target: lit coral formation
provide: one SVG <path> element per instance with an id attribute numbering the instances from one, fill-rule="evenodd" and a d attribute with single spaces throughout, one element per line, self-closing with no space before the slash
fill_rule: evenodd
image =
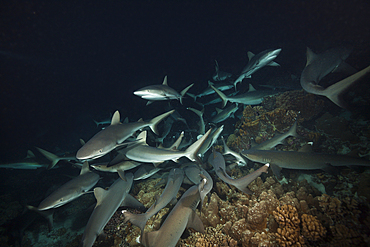
<path id="1" fill-rule="evenodd" d="M 302 223 L 302 235 L 307 238 L 307 239 L 312 241 L 316 241 L 325 236 L 326 232 L 326 230 L 319 221 L 316 216 L 309 215 L 304 213 L 301 217 Z"/>

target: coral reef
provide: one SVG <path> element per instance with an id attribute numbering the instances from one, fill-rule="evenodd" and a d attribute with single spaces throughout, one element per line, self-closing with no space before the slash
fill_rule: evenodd
<path id="1" fill-rule="evenodd" d="M 302 223 L 302 235 L 307 238 L 307 239 L 312 241 L 316 241 L 323 237 L 326 233 L 326 230 L 319 221 L 316 216 L 309 215 L 305 214 L 304 213 L 301 217 Z"/>

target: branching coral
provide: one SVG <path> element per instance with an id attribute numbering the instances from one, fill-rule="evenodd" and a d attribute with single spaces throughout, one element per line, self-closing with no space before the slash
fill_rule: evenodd
<path id="1" fill-rule="evenodd" d="M 286 204 L 275 209 L 277 210 L 273 212 L 275 219 L 279 225 L 277 232 L 275 235 L 277 243 L 281 246 L 304 246 L 305 243 L 303 238 L 300 234 L 300 230 L 299 226 L 300 220 L 298 216 L 298 212 L 296 208 L 291 205 Z"/>
<path id="2" fill-rule="evenodd" d="M 316 217 L 311 215 L 304 214 L 301 216 L 302 224 L 302 235 L 306 237 L 307 239 L 312 241 L 316 241 L 323 237 L 326 233 L 326 229 L 324 228 L 320 222 Z"/>

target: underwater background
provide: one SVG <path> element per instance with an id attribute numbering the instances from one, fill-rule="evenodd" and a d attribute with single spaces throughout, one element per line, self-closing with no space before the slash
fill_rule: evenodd
<path id="1" fill-rule="evenodd" d="M 199 117 L 186 108 L 202 108 L 189 96 L 184 97 L 182 105 L 178 100 L 154 102 L 146 107 L 146 100 L 134 95 L 134 91 L 148 85 L 161 84 L 167 74 L 169 86 L 179 92 L 190 84 L 195 83 L 188 93 L 198 94 L 206 89 L 215 72 L 215 59 L 222 70 L 232 73 L 235 79 L 248 61 L 247 51 L 258 53 L 267 49 L 283 49 L 274 61 L 279 63 L 279 67 L 264 67 L 238 85 L 239 92 L 247 92 L 249 82 L 258 90 L 272 88 L 279 91 L 257 105 L 240 106 L 234 117 L 211 126 L 225 126 L 222 135 L 230 148 L 238 152 L 250 148 L 253 142 L 260 143 L 288 130 L 297 119 L 299 137 L 291 137 L 277 150 L 296 151 L 307 142 L 313 142 L 314 152 L 340 155 L 355 154 L 368 161 L 370 152 L 370 91 L 368 74 L 342 96 L 349 105 L 349 110 L 341 109 L 325 97 L 306 93 L 300 85 L 300 76 L 306 64 L 306 48 L 310 48 L 316 53 L 321 53 L 333 47 L 345 46 L 353 49 L 346 62 L 358 71 L 370 65 L 370 3 L 364 0 L 344 1 L 323 1 L 58 1 L 5 1 L 0 4 L 0 146 L 0 164 L 25 162 L 28 149 L 36 155 L 30 160 L 42 165 L 37 169 L 0 169 L 0 246 L 79 246 L 82 234 L 96 202 L 93 193 L 89 193 L 56 210 L 54 214 L 54 228 L 49 232 L 47 221 L 38 214 L 25 209 L 26 205 L 36 206 L 50 193 L 80 173 L 80 168 L 62 159 L 54 169 L 46 169 L 50 162 L 34 148 L 39 147 L 59 156 L 74 156 L 81 146 L 80 139 L 87 141 L 102 128 L 93 122 L 108 119 L 117 110 L 131 122 L 150 119 L 171 109 L 175 109 L 187 123 L 175 122 L 164 145 L 168 147 L 183 130 L 188 140 L 196 141 Z M 370 174 L 367 167 L 352 169 L 343 166 L 336 175 L 319 170 L 283 170 L 284 182 L 279 181 L 272 172 L 264 174 L 249 185 L 254 195 L 246 194 L 218 179 L 211 168 L 207 169 L 213 178 L 214 186 L 202 208 L 200 216 L 206 230 L 204 234 L 186 229 L 177 246 L 305 246 L 369 246 L 370 220 L 369 212 L 370 192 Z M 123 223 L 124 219 L 119 209 L 108 223 L 104 231 L 106 235 L 96 241 L 94 246 L 139 246 L 136 240 L 141 231 L 129 223 Z M 155 185 L 161 178 L 134 181 L 130 194 L 149 208 L 164 188 Z M 232 168 L 229 174 L 236 178 L 243 176 L 260 167 L 260 163 L 249 162 L 248 166 Z M 148 221 L 146 231 L 159 229 L 163 218 L 173 206 L 165 208 Z M 106 189 L 118 178 L 118 174 L 95 171 L 101 176 L 98 186 Z M 325 87 L 348 76 L 344 73 L 331 73 L 319 83 Z M 205 106 L 204 120 L 208 123 L 221 103 Z M 218 96 L 198 100 L 203 105 Z M 188 189 L 190 185 L 182 185 L 178 197 Z M 218 150 L 222 150 L 222 143 L 220 139 L 215 145 Z M 150 145 L 154 145 L 155 134 L 151 133 Z M 161 124 L 159 128 L 161 133 L 165 127 Z"/>

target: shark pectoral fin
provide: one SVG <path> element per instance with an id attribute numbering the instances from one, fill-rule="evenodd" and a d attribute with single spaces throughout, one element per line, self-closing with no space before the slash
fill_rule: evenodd
<path id="1" fill-rule="evenodd" d="M 187 228 L 192 228 L 197 231 L 203 233 L 204 233 L 204 226 L 200 218 L 196 213 L 195 211 L 192 211 L 191 215 L 189 217 L 187 225 Z"/>
<path id="2" fill-rule="evenodd" d="M 145 211 L 145 209 L 146 209 L 144 205 L 134 197 L 129 194 L 127 194 L 127 195 L 123 201 L 122 202 L 120 206 L 123 207 L 128 207 L 137 209 L 141 211 Z"/>
<path id="3" fill-rule="evenodd" d="M 118 173 L 120 177 L 123 181 L 127 181 L 125 175 L 124 170 L 117 170 Z"/>
<path id="4" fill-rule="evenodd" d="M 279 66 L 281 65 L 273 61 L 272 61 L 267 65 L 270 66 Z"/>
<path id="5" fill-rule="evenodd" d="M 276 177 L 277 177 L 280 181 L 282 177 L 281 176 L 281 172 L 282 168 L 274 164 L 270 164 L 272 170 Z"/>
<path id="6" fill-rule="evenodd" d="M 349 75 L 351 75 L 357 73 L 358 71 L 350 65 L 343 61 L 338 65 L 338 66 L 333 69 L 332 73 L 335 72 L 344 72 L 348 74 Z"/>
<path id="7" fill-rule="evenodd" d="M 307 143 L 301 147 L 298 151 L 299 152 L 307 152 L 305 153 L 309 152 L 313 152 L 312 148 L 312 144 L 314 143 L 311 142 L 309 142 Z"/>
<path id="8" fill-rule="evenodd" d="M 27 209 L 34 211 L 38 213 L 42 216 L 47 219 L 48 223 L 48 229 L 50 233 L 53 228 L 53 219 L 54 207 L 53 209 L 45 210 L 40 210 L 36 207 L 31 206 L 27 205 Z"/>
<path id="9" fill-rule="evenodd" d="M 241 187 L 237 187 L 239 190 L 247 194 L 251 194 L 255 193 L 253 192 L 249 189 L 247 187 L 243 188 Z"/>
<path id="10" fill-rule="evenodd" d="M 147 106 L 153 103 L 153 101 L 149 101 L 146 103 L 146 107 Z"/>
<path id="11" fill-rule="evenodd" d="M 329 164 L 326 164 L 324 168 L 321 169 L 328 173 L 332 175 L 339 175 L 340 172 L 338 171 L 340 170 L 335 167 Z"/>

